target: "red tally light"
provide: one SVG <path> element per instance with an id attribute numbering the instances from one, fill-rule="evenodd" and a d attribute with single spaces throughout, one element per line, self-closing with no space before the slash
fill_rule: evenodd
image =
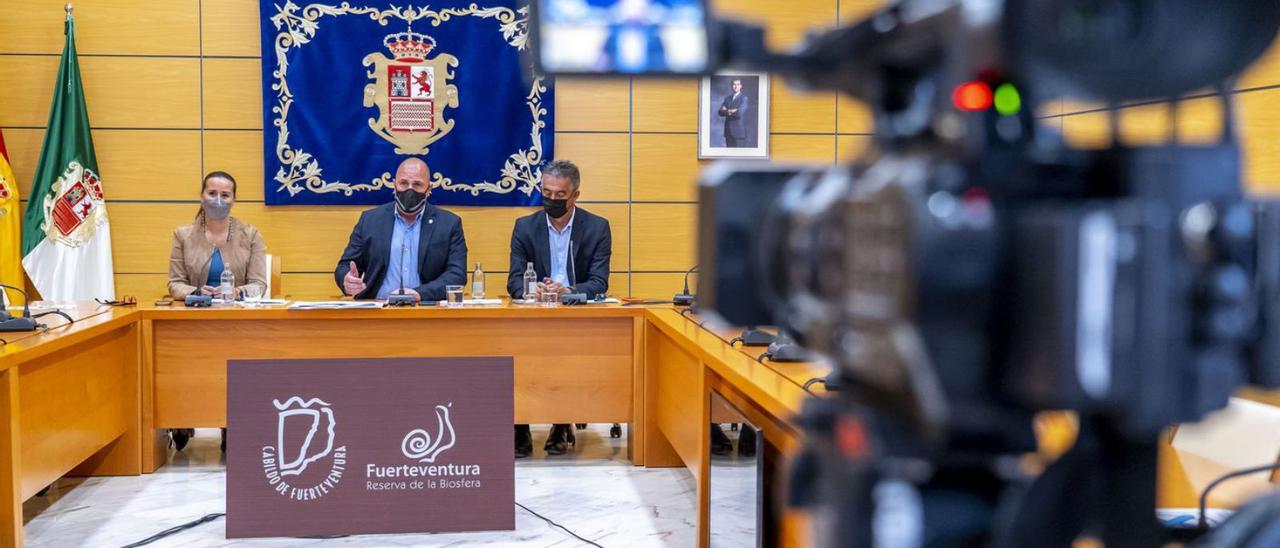
<path id="1" fill-rule="evenodd" d="M 867 435 L 860 422 L 856 420 L 842 417 L 838 419 L 835 428 L 835 443 L 839 451 L 845 458 L 856 459 L 866 457 L 870 452 L 870 446 L 868 442 Z"/>
<path id="2" fill-rule="evenodd" d="M 990 200 L 989 193 L 984 187 L 978 186 L 967 188 L 962 195 L 962 201 L 967 204 L 989 204 Z"/>
<path id="3" fill-rule="evenodd" d="M 958 109 L 964 111 L 981 111 L 989 109 L 993 103 L 993 93 L 990 87 L 982 82 L 972 81 L 960 85 L 953 91 L 952 98 L 954 106 Z"/>

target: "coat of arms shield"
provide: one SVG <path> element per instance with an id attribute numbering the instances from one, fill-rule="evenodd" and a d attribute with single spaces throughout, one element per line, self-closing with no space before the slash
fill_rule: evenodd
<path id="1" fill-rule="evenodd" d="M 428 154 L 430 145 L 447 134 L 454 128 L 454 122 L 445 118 L 445 109 L 459 106 L 457 88 L 448 81 L 455 74 L 449 69 L 458 67 L 457 57 L 443 53 L 427 60 L 427 55 L 435 48 L 436 42 L 431 37 L 411 31 L 386 36 L 384 44 L 395 58 L 388 58 L 380 53 L 370 54 L 363 59 L 364 66 L 372 67 L 367 76 L 375 80 L 365 87 L 364 107 L 378 107 L 379 117 L 368 121 L 370 128 L 380 137 L 396 145 L 396 154 L 407 155 Z"/>

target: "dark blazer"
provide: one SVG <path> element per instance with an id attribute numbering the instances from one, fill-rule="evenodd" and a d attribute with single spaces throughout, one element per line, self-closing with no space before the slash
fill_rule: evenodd
<path id="1" fill-rule="evenodd" d="M 724 132 L 726 136 L 730 136 L 736 139 L 747 139 L 747 134 L 746 129 L 743 121 L 745 112 L 750 108 L 750 102 L 745 92 L 740 92 L 735 100 L 732 94 L 726 95 L 718 112 L 718 115 L 725 118 Z M 737 109 L 733 115 L 727 112 L 731 109 Z"/>
<path id="2" fill-rule="evenodd" d="M 421 220 L 417 262 L 419 275 L 424 284 L 415 288 L 424 301 L 446 299 L 446 285 L 466 285 L 467 248 L 461 221 L 459 216 L 427 203 Z M 335 280 L 339 288 L 343 290 L 343 280 L 349 269 L 349 263 L 353 260 L 364 277 L 367 289 L 354 297 L 358 299 L 374 299 L 386 276 L 396 213 L 396 208 L 393 202 L 363 212 L 351 233 L 348 244 L 335 270 Z"/>
<path id="3" fill-rule="evenodd" d="M 611 253 L 611 232 L 608 220 L 577 207 L 575 213 L 571 238 L 572 248 L 572 268 L 566 266 L 572 282 L 571 292 L 586 294 L 589 299 L 607 293 Z M 508 289 L 509 296 L 517 299 L 524 298 L 523 275 L 528 262 L 532 261 L 539 280 L 551 277 L 550 244 L 545 210 L 517 219 L 512 232 Z"/>

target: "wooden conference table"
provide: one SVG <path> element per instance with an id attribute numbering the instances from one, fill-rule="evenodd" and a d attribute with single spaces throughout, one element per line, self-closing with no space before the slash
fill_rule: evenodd
<path id="1" fill-rule="evenodd" d="M 131 475 L 154 472 L 167 458 L 164 428 L 226 426 L 226 363 L 227 359 L 510 355 L 515 357 L 515 421 L 522 423 L 628 423 L 628 455 L 636 466 L 686 466 L 697 480 L 700 546 L 707 544 L 708 514 L 709 421 L 722 419 L 709 405 L 714 390 L 763 431 L 773 450 L 788 455 L 800 446 L 800 433 L 793 421 L 805 397 L 804 382 L 829 372 L 822 365 L 757 363 L 754 350 L 728 345 L 728 334 L 710 331 L 671 307 L 630 307 L 615 305 L 545 308 L 507 304 L 486 307 L 319 310 L 287 310 L 281 307 L 190 309 L 182 307 L 110 307 L 88 303 L 68 311 L 77 321 L 70 325 L 53 315 L 41 318 L 54 327 L 42 333 L 0 333 L 0 405 L 8 412 L 0 427 L 0 546 L 22 545 L 22 503 L 62 475 Z M 805 545 L 802 516 L 785 515 L 777 530 L 784 545 Z"/>

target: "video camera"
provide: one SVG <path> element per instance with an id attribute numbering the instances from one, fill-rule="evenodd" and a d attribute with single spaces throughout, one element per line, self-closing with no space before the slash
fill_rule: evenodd
<path id="1" fill-rule="evenodd" d="M 539 67 L 551 73 L 709 73 L 726 66 L 773 72 L 806 89 L 840 91 L 869 105 L 875 122 L 873 144 L 852 167 L 798 169 L 756 164 L 717 165 L 704 173 L 700 187 L 700 309 L 736 325 L 777 325 L 836 364 L 839 395 L 811 402 L 804 417 L 810 449 L 797 464 L 792 501 L 825 509 L 829 545 L 1064 545 L 1091 526 L 1113 545 L 1156 545 L 1159 535 L 1153 519 L 1155 446 L 1162 428 L 1220 409 L 1242 384 L 1280 387 L 1280 205 L 1243 195 L 1231 82 L 1272 43 L 1280 24 L 1280 3 L 1259 1 L 1139 0 L 920 0 L 899 2 L 854 25 L 815 35 L 795 54 L 770 53 L 757 26 L 711 20 L 702 34 L 666 32 L 661 14 L 679 11 L 658 0 L 647 22 L 657 34 L 705 44 L 706 64 L 666 62 L 650 48 L 620 68 L 606 54 L 588 71 L 540 50 Z M 1037 116 L 1050 100 L 1081 99 L 1117 106 L 1167 101 L 1176 123 L 1176 102 L 1191 96 L 1217 98 L 1224 122 L 1218 143 L 1182 144 L 1174 133 L 1162 146 L 1135 147 L 1122 144 L 1113 118 L 1113 144 L 1104 150 L 1073 150 Z M 1044 410 L 1073 410 L 1080 415 L 1080 436 L 1072 453 L 1033 485 L 1007 465 L 1009 456 L 1035 450 L 1032 416 Z M 1057 508 L 1051 501 L 1074 482 L 1105 503 L 1091 510 Z M 534 18 L 546 34 L 546 18 L 578 0 L 542 0 Z M 1009 511 L 1010 499 L 1032 504 L 1045 511 Z M 684 9 L 701 3 L 670 0 Z"/>

